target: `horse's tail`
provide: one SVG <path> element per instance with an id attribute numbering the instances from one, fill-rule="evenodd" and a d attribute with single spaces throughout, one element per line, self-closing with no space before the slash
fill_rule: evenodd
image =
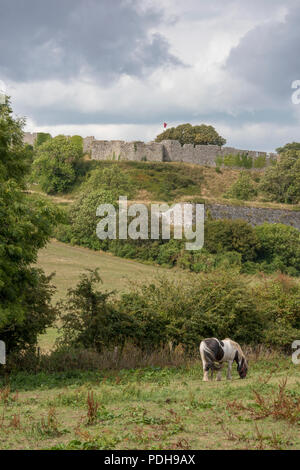
<path id="1" fill-rule="evenodd" d="M 200 344 L 200 353 L 203 360 L 204 358 L 205 364 L 205 369 L 207 370 L 212 369 L 213 371 L 217 371 L 221 369 L 222 365 L 216 363 L 217 359 L 215 353 L 211 347 L 209 346 L 205 340 L 202 340 Z"/>

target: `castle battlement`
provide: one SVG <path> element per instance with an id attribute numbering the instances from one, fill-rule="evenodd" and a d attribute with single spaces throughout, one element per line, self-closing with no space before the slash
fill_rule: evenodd
<path id="1" fill-rule="evenodd" d="M 97 140 L 92 137 L 87 137 L 84 141 L 84 150 L 90 153 L 92 159 L 99 160 L 122 160 L 145 161 L 176 162 L 184 162 L 203 165 L 216 166 L 216 161 L 218 157 L 224 158 L 229 155 L 247 155 L 255 160 L 260 157 L 265 157 L 267 166 L 273 159 L 277 159 L 276 153 L 265 153 L 267 152 L 238 149 L 231 147 L 220 147 L 216 145 L 201 145 L 185 144 L 182 146 L 177 140 L 165 140 L 161 142 L 151 142 L 147 143 L 138 141 L 134 142 Z"/>
<path id="2" fill-rule="evenodd" d="M 98 140 L 93 136 L 88 136 L 83 139 L 83 149 L 85 153 L 89 153 L 92 159 L 97 160 L 118 160 L 161 162 L 183 162 L 216 167 L 217 165 L 216 161 L 230 155 L 246 155 L 252 158 L 255 166 L 255 160 L 261 157 L 265 159 L 265 165 L 269 165 L 271 161 L 278 158 L 277 154 L 258 151 L 239 149 L 231 147 L 220 147 L 216 145 L 201 145 L 185 144 L 182 146 L 177 140 L 165 140 L 161 142 L 148 142 L 136 141 L 128 142 L 121 140 Z M 25 133 L 24 142 L 33 145 L 38 133 Z"/>

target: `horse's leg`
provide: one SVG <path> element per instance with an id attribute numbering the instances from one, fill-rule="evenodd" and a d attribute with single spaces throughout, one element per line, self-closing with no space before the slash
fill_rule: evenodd
<path id="1" fill-rule="evenodd" d="M 233 379 L 232 378 L 231 372 L 232 368 L 233 361 L 229 361 L 228 363 L 227 378 L 229 380 Z"/>
<path id="2" fill-rule="evenodd" d="M 213 368 L 211 368 L 210 376 L 210 380 L 213 380 Z"/>
<path id="3" fill-rule="evenodd" d="M 224 364 L 222 364 L 221 363 L 220 368 L 217 374 L 217 381 L 221 381 L 222 379 L 222 372 Z"/>
<path id="4" fill-rule="evenodd" d="M 209 382 L 209 368 L 208 370 L 207 365 L 204 359 L 203 361 L 203 381 L 207 382 L 208 380 Z"/>
<path id="5" fill-rule="evenodd" d="M 203 370 L 203 381 L 207 382 L 208 381 L 209 381 L 208 373 L 209 371 L 208 364 L 205 359 L 205 355 L 200 346 L 200 354 L 202 362 Z"/>

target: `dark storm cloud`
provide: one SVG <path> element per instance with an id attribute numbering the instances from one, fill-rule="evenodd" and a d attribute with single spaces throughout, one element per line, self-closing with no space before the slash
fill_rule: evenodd
<path id="1" fill-rule="evenodd" d="M 274 22 L 266 23 L 257 27 L 244 36 L 237 47 L 232 50 L 226 64 L 226 69 L 235 76 L 242 78 L 257 87 L 260 97 L 263 95 L 274 99 L 274 105 L 290 104 L 291 90 L 291 83 L 295 80 L 300 79 L 300 56 L 299 52 L 300 36 L 300 4 L 296 2 L 283 2 L 283 4 L 292 5 L 286 17 L 284 22 Z"/>
<path id="2" fill-rule="evenodd" d="M 153 9 L 140 11 L 137 0 L 61 0 L 0 0 L 0 49 L 1 53 L 0 74 L 14 81 L 31 81 L 49 79 L 64 79 L 75 78 L 81 75 L 88 76 L 106 83 L 123 74 L 140 76 L 162 65 L 179 65 L 181 62 L 169 52 L 169 46 L 163 35 L 150 33 L 150 29 L 160 24 L 162 13 Z"/>

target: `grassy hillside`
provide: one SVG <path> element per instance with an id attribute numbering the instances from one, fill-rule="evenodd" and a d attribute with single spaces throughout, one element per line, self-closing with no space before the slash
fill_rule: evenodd
<path id="1" fill-rule="evenodd" d="M 229 168 L 223 168 L 218 172 L 215 168 L 186 163 L 167 162 L 161 163 L 150 162 L 110 161 L 88 161 L 89 168 L 85 180 L 96 168 L 105 168 L 118 167 L 130 182 L 130 193 L 133 189 L 134 195 L 133 199 L 140 202 L 179 201 L 202 201 L 270 208 L 284 208 L 288 210 L 300 210 L 300 205 L 282 204 L 264 201 L 259 195 L 250 201 L 232 200 L 223 197 L 228 189 L 237 181 L 242 170 Z M 71 192 L 47 197 L 57 204 L 68 205 L 76 199 L 82 187 L 79 181 Z M 247 170 L 255 187 L 263 174 L 261 170 Z M 30 183 L 28 187 L 29 192 L 43 194 L 39 185 Z"/>
<path id="2" fill-rule="evenodd" d="M 101 276 L 103 280 L 103 288 L 109 290 L 124 291 L 133 283 L 137 281 L 142 281 L 146 283 L 160 272 L 165 269 L 154 266 L 142 264 L 131 260 L 118 258 L 108 253 L 98 252 L 76 246 L 69 245 L 52 240 L 44 249 L 40 250 L 38 260 L 38 265 L 43 268 L 46 274 L 56 273 L 52 283 L 58 288 L 53 299 L 58 300 L 66 294 L 68 288 L 75 286 L 79 279 L 80 274 L 87 269 L 94 269 L 98 267 Z"/>

